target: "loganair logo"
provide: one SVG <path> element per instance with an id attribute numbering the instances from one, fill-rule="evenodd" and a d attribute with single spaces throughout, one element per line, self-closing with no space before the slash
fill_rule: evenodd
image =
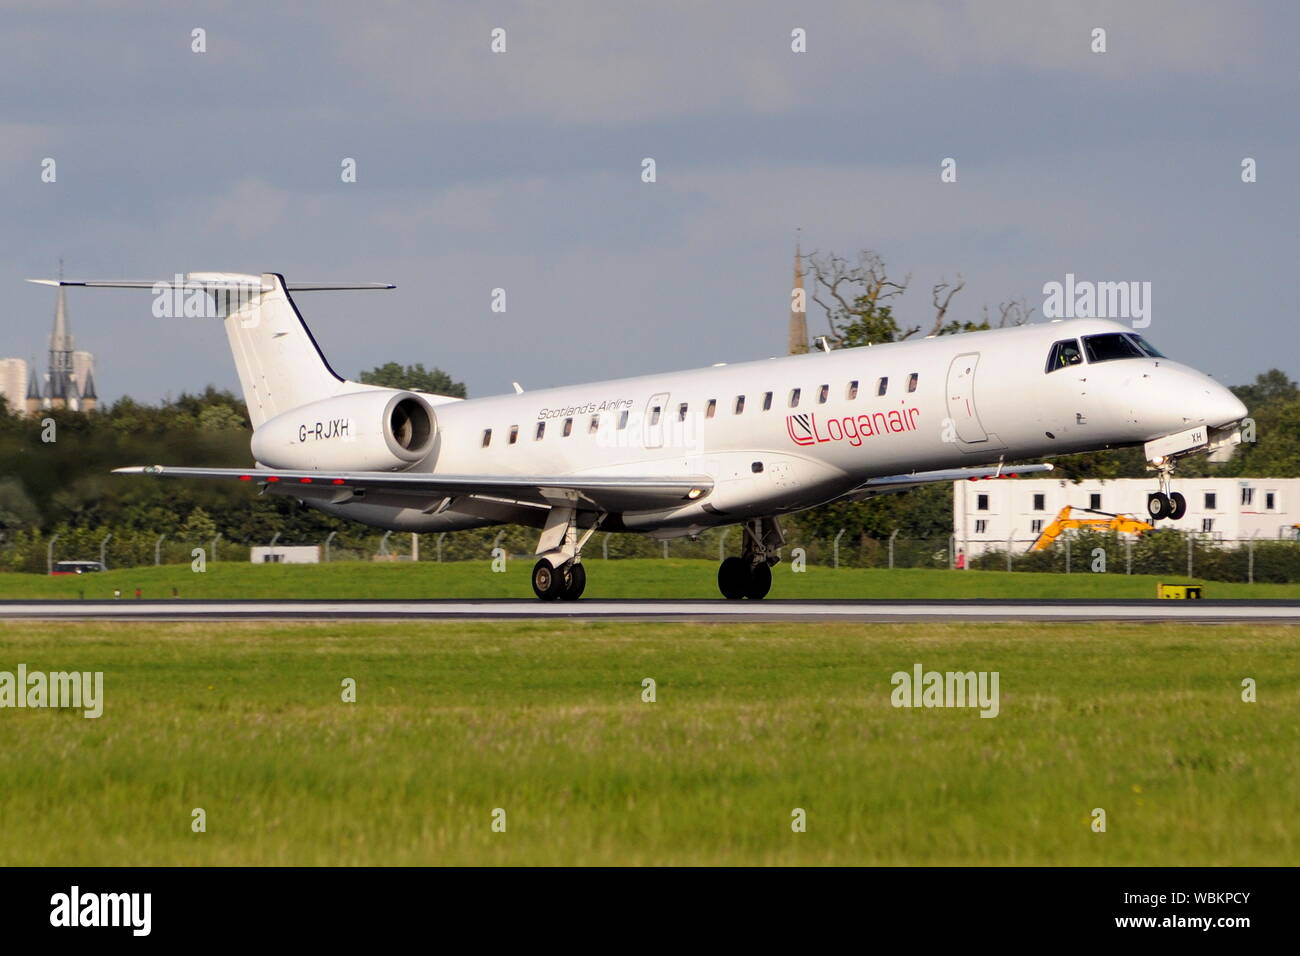
<path id="1" fill-rule="evenodd" d="M 816 413 L 795 414 L 786 416 L 787 429 L 790 438 L 796 445 L 807 446 L 830 441 L 834 442 L 845 441 L 856 447 L 861 445 L 864 439 L 880 435 L 916 430 L 916 420 L 920 412 L 920 408 L 905 408 L 856 416 L 832 417 L 819 422 Z"/>

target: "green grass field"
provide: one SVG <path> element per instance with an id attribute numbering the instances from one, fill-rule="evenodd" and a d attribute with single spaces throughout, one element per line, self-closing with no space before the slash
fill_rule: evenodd
<path id="1" fill-rule="evenodd" d="M 40 624 L 0 623 L 0 670 L 103 670 L 106 703 L 100 720 L 56 710 L 0 710 L 0 865 L 219 864 L 1294 864 L 1300 860 L 1300 629 L 1286 626 L 600 623 Z M 1002 713 L 989 720 L 968 709 L 894 709 L 889 676 L 918 662 L 933 670 L 997 670 Z M 1092 833 L 1090 813 L 1099 806 L 1108 813 L 1108 832 Z M 1258 703 L 1242 703 L 1240 682 L 1258 680 Z M 191 832 L 191 810 L 206 810 L 207 833 Z M 357 702 L 341 702 L 341 681 L 357 680 Z M 807 811 L 807 833 L 791 832 L 791 812 Z M 658 682 L 655 703 L 640 699 L 646 676 Z M 491 831 L 493 809 L 506 810 L 506 833 Z"/>
<path id="2" fill-rule="evenodd" d="M 504 573 L 492 573 L 489 562 L 341 563 L 289 566 L 226 562 L 209 564 L 205 573 L 194 573 L 188 565 L 135 568 L 78 576 L 0 574 L 0 599 L 109 599 L 117 588 L 130 600 L 138 587 L 144 598 L 220 598 L 224 599 L 309 598 L 340 599 L 373 598 L 532 598 L 529 559 L 512 559 Z M 1160 577 L 1083 573 L 1072 574 L 910 569 L 835 569 L 812 565 L 799 574 L 783 563 L 775 568 L 771 599 L 868 598 L 1154 598 Z M 703 560 L 653 559 L 587 560 L 587 598 L 718 598 L 715 562 Z M 1206 598 L 1300 599 L 1300 584 L 1244 584 L 1205 581 Z M 1166 583 L 1203 583 L 1176 576 L 1165 576 Z"/>

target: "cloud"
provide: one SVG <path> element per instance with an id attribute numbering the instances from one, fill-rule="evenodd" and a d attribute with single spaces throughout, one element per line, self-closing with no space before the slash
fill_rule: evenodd
<path id="1" fill-rule="evenodd" d="M 671 0 L 639 8 L 589 0 L 556 8 L 520 3 L 497 4 L 489 10 L 468 7 L 402 8 L 402 16 L 373 16 L 339 39 L 338 55 L 355 70 L 355 82 L 378 84 L 390 109 L 402 104 L 468 119 L 545 118 L 561 124 L 618 126 L 732 111 L 765 116 L 820 109 L 849 97 L 873 101 L 906 99 L 908 73 L 920 70 L 950 78 L 992 69 L 1074 76 L 1079 82 L 1115 85 L 1164 86 L 1197 77 L 1231 82 L 1260 77 L 1296 84 L 1287 45 L 1269 39 L 1265 17 L 1250 17 L 1227 5 L 1153 0 L 1138 5 L 1114 0 L 1084 4 L 1027 0 L 1008 2 L 922 2 L 865 6 L 858 2 L 827 2 L 795 7 L 732 2 L 708 4 Z M 789 31 L 798 25 L 808 31 L 808 53 L 792 54 Z M 507 53 L 489 52 L 489 33 L 496 26 L 507 30 Z M 1092 29 L 1106 29 L 1108 53 L 1092 53 Z M 1255 58 L 1262 44 L 1274 46 L 1278 57 Z"/>
<path id="2" fill-rule="evenodd" d="M 217 226 L 227 227 L 234 235 L 245 238 L 265 233 L 279 226 L 291 203 L 289 191 L 275 187 L 256 179 L 246 179 L 236 182 L 224 195 L 201 202 L 194 215 L 195 222 L 205 221 Z"/>

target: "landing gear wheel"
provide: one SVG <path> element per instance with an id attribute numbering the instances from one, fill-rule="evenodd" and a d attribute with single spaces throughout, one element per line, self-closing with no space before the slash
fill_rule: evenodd
<path id="1" fill-rule="evenodd" d="M 1168 517 L 1172 520 L 1176 520 L 1180 519 L 1186 514 L 1187 508 L 1187 503 L 1185 497 L 1180 493 L 1174 492 L 1169 495 L 1170 509 Z"/>
<path id="2" fill-rule="evenodd" d="M 553 601 L 560 597 L 566 586 L 566 582 L 568 577 L 562 569 L 553 567 L 547 559 L 540 559 L 534 567 L 532 574 L 532 586 L 537 597 L 544 601 Z"/>
<path id="3" fill-rule="evenodd" d="M 750 577 L 747 562 L 739 557 L 733 556 L 727 558 L 721 563 L 718 574 L 718 583 L 719 589 L 724 597 L 729 600 L 737 600 L 742 599 L 746 596 L 749 586 Z"/>
<path id="4" fill-rule="evenodd" d="M 582 564 L 575 563 L 569 567 L 565 586 L 560 595 L 561 600 L 575 601 L 580 598 L 585 588 L 586 578 L 585 570 Z"/>
<path id="5" fill-rule="evenodd" d="M 769 593 L 772 582 L 771 568 L 765 563 L 750 568 L 747 585 L 745 589 L 745 597 L 754 600 L 761 600 Z"/>
<path id="6" fill-rule="evenodd" d="M 1172 505 L 1169 497 L 1161 492 L 1153 493 L 1148 496 L 1148 513 L 1153 520 L 1158 520 L 1170 516 Z"/>

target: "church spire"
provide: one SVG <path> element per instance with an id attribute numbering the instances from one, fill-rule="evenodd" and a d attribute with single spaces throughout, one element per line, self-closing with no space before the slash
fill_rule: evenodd
<path id="1" fill-rule="evenodd" d="M 93 370 L 87 366 L 85 373 L 85 381 L 81 389 L 78 403 L 80 411 L 87 412 L 96 410 L 98 399 L 94 384 Z"/>
<path id="2" fill-rule="evenodd" d="M 59 285 L 53 327 L 50 337 L 47 396 L 51 408 L 76 407 L 76 389 L 73 377 L 73 352 L 74 344 L 68 321 L 65 287 Z M 60 261 L 60 274 L 62 274 L 62 261 Z"/>

